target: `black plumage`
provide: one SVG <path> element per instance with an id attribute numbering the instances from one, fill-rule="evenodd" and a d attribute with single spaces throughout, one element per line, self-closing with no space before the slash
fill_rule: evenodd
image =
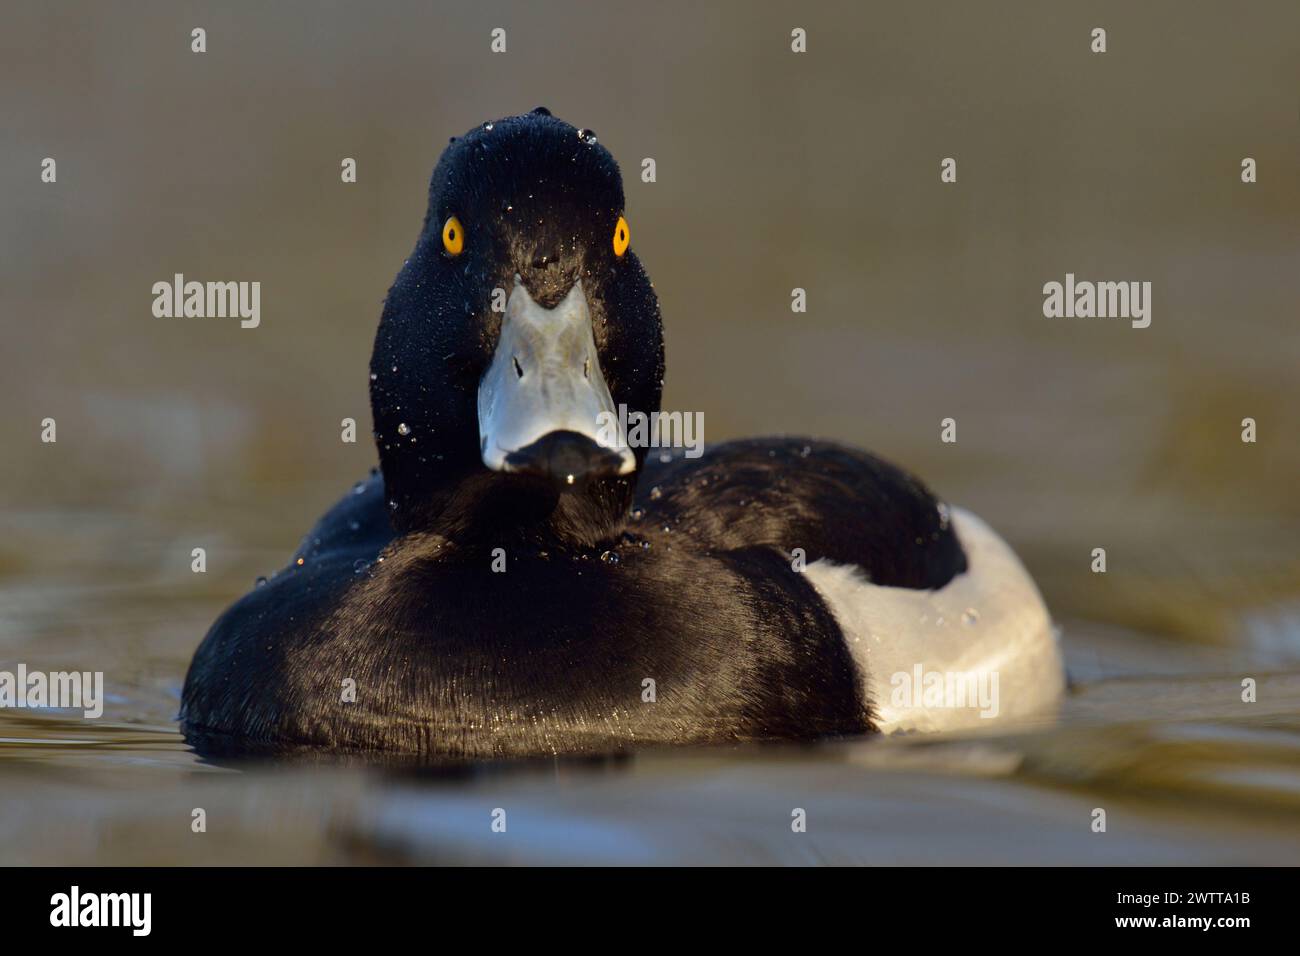
<path id="1" fill-rule="evenodd" d="M 933 496 L 916 479 L 870 455 L 825 442 L 778 438 L 720 444 L 696 460 L 637 449 L 638 474 L 593 478 L 570 488 L 533 476 L 489 471 L 480 460 L 475 395 L 500 333 L 501 315 L 490 308 L 494 288 L 510 288 L 517 273 L 537 302 L 550 308 L 581 278 L 602 369 L 614 401 L 647 414 L 659 409 L 664 359 L 658 302 L 635 252 L 616 256 L 609 239 L 624 206 L 615 160 L 592 138 L 541 110 L 479 126 L 451 142 L 434 171 L 424 229 L 387 298 L 371 361 L 371 396 L 381 471 L 360 484 L 322 518 L 288 567 L 238 601 L 215 623 L 195 655 L 184 687 L 181 717 L 188 739 L 201 751 L 226 754 L 313 748 L 338 752 L 379 751 L 445 759 L 618 752 L 644 745 L 808 738 L 870 731 L 870 705 L 835 618 L 790 556 L 857 564 L 875 583 L 914 588 L 938 588 L 966 568 L 964 554 Z M 440 240 L 443 223 L 453 214 L 464 224 L 464 253 L 449 257 Z"/>

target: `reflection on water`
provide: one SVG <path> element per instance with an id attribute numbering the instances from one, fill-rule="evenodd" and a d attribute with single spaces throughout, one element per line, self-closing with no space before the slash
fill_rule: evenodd
<path id="1" fill-rule="evenodd" d="M 656 753 L 616 761 L 546 762 L 431 772 L 402 768 L 285 764 L 224 768 L 198 762 L 165 726 L 105 722 L 94 727 L 50 717 L 4 718 L 0 753 L 7 789 L 24 795 L 7 803 L 0 830 L 5 862 L 165 863 L 464 862 L 644 863 L 695 862 L 786 863 L 1295 863 L 1300 860 L 1300 675 L 1263 679 L 1261 689 L 1275 704 L 1251 715 L 1207 719 L 1195 703 L 1227 680 L 1103 682 L 1080 693 L 1131 719 L 1099 722 L 1096 710 L 1070 705 L 1061 726 L 1026 729 L 1015 735 L 956 739 L 924 738 Z M 1158 719 L 1137 716 L 1163 695 L 1184 697 L 1183 713 L 1167 705 Z M 807 811 L 809 831 L 796 837 L 788 827 L 793 807 Z M 1090 832 L 1093 807 L 1108 811 L 1108 833 Z M 507 811 L 507 835 L 490 832 L 491 814 L 499 807 Z M 195 807 L 206 810 L 207 833 L 189 832 Z"/>

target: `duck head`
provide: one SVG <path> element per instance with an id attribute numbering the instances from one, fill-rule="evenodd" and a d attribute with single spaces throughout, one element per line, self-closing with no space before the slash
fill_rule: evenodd
<path id="1" fill-rule="evenodd" d="M 621 178 L 614 159 L 589 131 L 578 129 L 541 110 L 484 124 L 451 141 L 433 172 L 423 230 L 386 299 L 371 360 L 370 389 L 375 432 L 392 522 L 399 533 L 430 531 L 467 543 L 593 546 L 610 537 L 624 521 L 646 449 L 629 449 L 617 425 L 619 408 L 650 414 L 659 410 L 664 363 L 662 331 L 656 295 L 630 243 Z"/>

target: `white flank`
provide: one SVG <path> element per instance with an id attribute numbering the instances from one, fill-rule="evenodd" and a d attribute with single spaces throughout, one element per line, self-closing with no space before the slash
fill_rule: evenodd
<path id="1" fill-rule="evenodd" d="M 977 516 L 954 507 L 952 523 L 966 553 L 969 568 L 941 589 L 930 591 L 872 585 L 856 567 L 819 560 L 807 566 L 806 573 L 836 617 L 864 680 L 866 692 L 881 732 L 977 729 L 1003 725 L 1006 721 L 1053 713 L 1064 691 L 1063 666 L 1050 616 L 1032 579 L 1009 546 Z M 995 706 L 966 701 L 960 706 L 925 695 L 916 678 L 941 680 L 994 691 Z"/>

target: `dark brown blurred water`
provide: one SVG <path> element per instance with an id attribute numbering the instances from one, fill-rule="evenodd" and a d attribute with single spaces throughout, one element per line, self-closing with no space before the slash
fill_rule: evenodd
<path id="1" fill-rule="evenodd" d="M 0 46 L 0 328 L 3 332 L 0 498 L 0 667 L 103 669 L 112 697 L 102 721 L 0 710 L 0 860 L 37 862 L 561 860 L 1295 862 L 1300 801 L 1300 441 L 1298 75 L 1300 7 L 1289 3 L 1005 4 L 337 4 L 9 4 Z M 539 105 L 597 133 L 624 166 L 632 239 L 662 298 L 668 349 L 666 408 L 704 411 L 707 438 L 803 432 L 861 444 L 918 472 L 944 497 L 982 514 L 1020 551 L 1060 623 L 1077 687 L 1060 723 L 980 740 L 901 740 L 800 750 L 656 755 L 600 769 L 564 765 L 438 781 L 342 768 L 236 772 L 200 765 L 175 736 L 175 700 L 191 650 L 223 607 L 284 560 L 316 517 L 375 461 L 371 445 L 340 443 L 338 420 L 353 416 L 367 433 L 366 362 L 381 300 L 419 230 L 429 174 L 446 139 L 479 122 Z M 1153 325 L 1043 319 L 1041 286 L 1065 275 L 1153 282 Z M 150 287 L 173 275 L 262 282 L 262 324 L 153 318 Z M 520 810 L 509 847 L 478 839 L 477 816 L 506 801 Z M 790 843 L 789 807 L 815 805 L 806 842 Z M 1119 807 L 1124 826 L 1091 835 L 1089 809 Z M 194 805 L 222 821 L 201 837 L 188 831 Z M 1239 703 L 1240 677 L 1260 678 L 1259 704 Z M 1089 53 L 1091 27 L 1108 28 L 1108 53 Z M 958 444 L 939 443 L 939 420 L 958 419 Z M 508 53 L 489 54 L 489 30 L 507 28 Z M 808 29 L 809 53 L 789 52 L 791 27 Z M 1240 183 L 1241 157 L 1258 159 L 1259 183 Z M 1109 573 L 1089 573 L 1091 548 L 1107 548 Z M 342 157 L 357 158 L 359 182 L 339 183 Z M 939 161 L 957 158 L 958 183 L 939 183 Z M 190 53 L 192 27 L 207 28 L 208 53 Z M 190 550 L 207 548 L 208 573 L 190 573 Z M 39 182 L 43 157 L 57 158 L 58 183 Z M 58 420 L 58 443 L 39 442 L 42 418 Z M 790 313 L 794 286 L 808 289 L 808 313 Z M 1245 416 L 1259 422 L 1258 444 L 1238 440 Z M 645 156 L 657 159 L 657 183 L 635 175 Z"/>

